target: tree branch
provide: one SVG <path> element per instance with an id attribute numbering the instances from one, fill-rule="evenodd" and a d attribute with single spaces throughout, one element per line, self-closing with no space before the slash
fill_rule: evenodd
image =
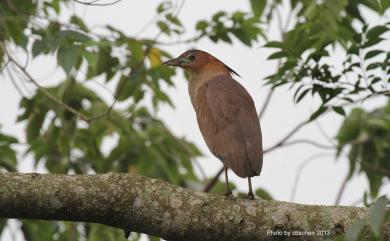
<path id="1" fill-rule="evenodd" d="M 276 89 L 270 89 L 267 95 L 266 100 L 265 100 L 263 105 L 260 111 L 259 110 L 258 118 L 261 119 L 261 117 L 264 117 L 264 114 L 269 104 L 275 90 Z"/>
<path id="2" fill-rule="evenodd" d="M 220 177 L 224 170 L 223 166 L 217 173 L 207 184 L 203 190 L 205 192 L 209 192 L 214 186 L 218 181 L 219 177 Z"/>
<path id="3" fill-rule="evenodd" d="M 349 172 L 348 172 L 341 185 L 336 198 L 335 201 L 335 205 L 339 205 L 343 194 L 347 185 L 348 182 L 350 178 Z"/>
<path id="4" fill-rule="evenodd" d="M 310 145 L 323 149 L 336 149 L 337 147 L 336 145 L 330 146 L 332 145 L 327 145 L 308 139 L 298 139 L 294 140 L 291 141 L 287 142 L 286 142 L 281 146 L 279 147 L 285 147 L 298 144 L 306 144 Z"/>
<path id="5" fill-rule="evenodd" d="M 271 231 L 295 231 L 299 230 L 316 231 L 327 230 L 333 235 L 341 230 L 345 230 L 358 219 L 367 217 L 368 213 L 367 208 L 332 206 L 314 206 L 275 201 L 251 200 L 234 198 L 217 195 L 191 191 L 159 180 L 129 174 L 75 175 L 0 173 L 0 218 L 23 218 L 49 220 L 60 220 L 99 223 L 122 229 L 145 233 L 161 237 L 170 240 L 222 240 L 268 240 L 275 238 L 270 235 Z M 326 236 L 307 235 L 297 236 L 290 240 L 314 240 L 325 239 Z M 385 239 L 390 238 L 390 224 L 385 224 Z"/>
<path id="6" fill-rule="evenodd" d="M 114 5 L 119 2 L 123 0 L 117 0 L 107 3 L 97 3 L 101 1 L 102 0 L 94 0 L 90 2 L 85 2 L 77 0 L 73 0 L 74 2 L 85 5 L 94 6 L 107 6 Z"/>

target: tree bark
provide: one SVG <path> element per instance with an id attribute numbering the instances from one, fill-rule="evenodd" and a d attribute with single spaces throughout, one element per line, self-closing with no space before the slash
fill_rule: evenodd
<path id="1" fill-rule="evenodd" d="M 336 206 L 324 206 L 304 205 L 277 201 L 249 200 L 191 191 L 159 180 L 128 174 L 75 175 L 37 174 L 0 173 L 0 218 L 22 218 L 48 220 L 60 220 L 99 223 L 122 229 L 145 233 L 161 237 L 168 240 L 216 240 L 220 241 L 227 240 L 231 241 L 238 240 L 321 240 L 342 232 L 358 219 L 366 217 L 368 213 L 366 208 Z M 385 241 L 389 238 L 390 228 L 388 224 L 385 228 Z M 297 231 L 305 231 L 305 235 L 298 235 Z M 291 232 L 288 238 L 287 232 Z"/>

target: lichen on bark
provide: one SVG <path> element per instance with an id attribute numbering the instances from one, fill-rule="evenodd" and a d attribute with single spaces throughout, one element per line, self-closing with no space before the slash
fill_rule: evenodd
<path id="1" fill-rule="evenodd" d="M 332 235 L 344 231 L 356 220 L 367 216 L 367 208 L 304 205 L 277 201 L 251 200 L 228 197 L 212 194 L 197 192 L 174 186 L 163 181 L 130 174 L 120 174 L 110 173 L 99 175 L 66 175 L 42 174 L 0 173 L 0 218 L 25 218 L 49 220 L 60 220 L 99 223 L 122 229 L 145 233 L 161 237 L 168 240 L 216 240 L 220 241 L 227 240 L 231 241 L 238 240 L 271 240 L 270 231 L 306 231 L 329 230 Z M 321 240 L 330 236 L 295 236 L 294 240 Z M 388 235 L 390 229 L 388 225 L 385 228 Z"/>

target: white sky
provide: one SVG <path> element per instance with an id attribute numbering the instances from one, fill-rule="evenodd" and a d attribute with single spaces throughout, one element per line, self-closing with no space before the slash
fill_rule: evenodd
<path id="1" fill-rule="evenodd" d="M 329 155 L 313 160 L 302 171 L 295 199 L 297 203 L 332 205 L 342 182 L 348 170 L 348 162 L 344 157 L 335 162 L 333 152 L 303 144 L 279 149 L 269 154 L 265 155 L 263 169 L 260 177 L 252 178 L 254 189 L 261 187 L 269 191 L 275 199 L 289 202 L 295 177 L 300 166 L 308 158 L 318 153 L 329 153 Z M 253 47 L 249 48 L 235 40 L 232 45 L 221 43 L 215 44 L 208 40 L 203 40 L 194 45 L 177 45 L 167 48 L 172 54 L 177 55 L 190 48 L 196 48 L 204 50 L 214 55 L 238 72 L 243 78 L 238 80 L 251 94 L 256 104 L 257 110 L 261 107 L 269 88 L 264 85 L 263 78 L 276 70 L 276 62 L 265 60 L 273 50 L 261 48 L 265 41 L 261 41 Z M 195 116 L 187 92 L 187 85 L 181 70 L 174 80 L 176 88 L 166 89 L 176 106 L 175 110 L 167 106 L 161 108 L 159 115 L 174 133 L 196 143 L 206 156 L 198 160 L 208 176 L 212 176 L 221 168 L 221 164 L 208 150 L 198 129 Z M 289 92 L 287 87 L 278 88 L 264 117 L 261 121 L 264 149 L 277 142 L 299 123 L 310 115 L 318 106 L 320 102 L 308 96 L 302 102 L 297 105 L 292 102 L 292 96 L 293 92 Z M 74 11 L 86 21 L 89 26 L 109 24 L 118 28 L 130 35 L 137 33 L 145 23 L 151 20 L 155 14 L 155 9 L 160 0 L 148 1 L 133 1 L 125 0 L 113 6 L 103 7 L 87 7 L 75 4 Z M 249 11 L 249 1 L 227 1 L 219 0 L 209 1 L 201 0 L 199 1 L 186 1 L 179 16 L 187 30 L 187 37 L 193 36 L 194 24 L 200 19 L 209 19 L 216 12 L 220 10 L 231 12 L 239 9 Z M 24 126 L 15 123 L 20 97 L 9 80 L 3 76 L 0 82 L 0 124 L 3 132 L 15 135 L 23 139 Z M 321 126 L 328 136 L 334 137 L 340 125 L 342 119 L 335 114 L 331 113 L 321 117 L 318 121 L 303 129 L 293 139 L 309 138 L 329 146 L 329 143 L 319 130 L 317 124 Z M 62 74 L 61 70 L 54 70 L 55 58 L 40 58 L 30 64 L 28 69 L 35 78 L 39 79 L 41 84 L 47 85 L 61 79 Z M 349 205 L 360 199 L 368 186 L 365 176 L 361 175 L 353 178 L 348 184 L 341 202 L 342 205 Z M 247 192 L 247 181 L 236 176 L 230 170 L 229 177 L 243 192 Z M 379 107 L 385 103 L 385 99 L 378 98 L 363 104 L 369 108 Z M 26 173 L 34 170 L 28 157 L 27 158 L 20 163 L 20 169 Z M 157 29 L 153 26 L 142 32 L 142 36 L 153 37 L 157 34 Z M 366 11 L 366 15 L 373 24 L 385 22 Z M 278 38 L 277 25 L 271 27 L 271 37 Z M 340 63 L 341 51 L 337 50 L 335 55 L 331 59 Z M 390 194 L 390 184 L 381 189 L 382 194 Z M 9 233 L 5 233 L 0 240 L 5 241 L 10 239 Z M 32 86 L 26 84 L 29 89 L 33 90 Z M 388 41 L 385 48 L 389 49 Z M 103 89 L 102 94 L 107 96 Z M 173 40 L 164 39 L 169 42 Z"/>

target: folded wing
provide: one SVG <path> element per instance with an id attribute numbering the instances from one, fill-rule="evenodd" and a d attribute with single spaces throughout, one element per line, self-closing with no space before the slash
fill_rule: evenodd
<path id="1" fill-rule="evenodd" d="M 230 168 L 240 177 L 249 177 L 259 175 L 262 167 L 262 149 L 261 130 L 254 103 L 248 92 L 236 81 L 229 76 L 221 76 L 209 81 L 200 87 L 197 93 L 194 106 L 197 114 L 198 125 L 207 144 L 212 153 L 221 160 L 224 164 Z"/>

